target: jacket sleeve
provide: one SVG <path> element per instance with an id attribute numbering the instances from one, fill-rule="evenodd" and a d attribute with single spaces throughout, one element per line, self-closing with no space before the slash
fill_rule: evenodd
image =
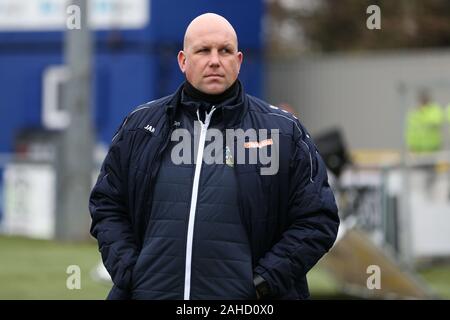
<path id="1" fill-rule="evenodd" d="M 269 285 L 271 295 L 275 297 L 282 297 L 290 291 L 297 278 L 305 277 L 307 273 L 332 246 L 336 238 L 339 224 L 339 219 L 334 197 L 328 182 L 326 167 L 305 129 L 296 121 L 297 138 L 294 134 L 294 151 L 290 158 L 289 191 L 287 228 L 282 235 L 281 238 L 263 258 L 259 260 L 255 272 L 263 277 Z"/>
<path id="2" fill-rule="evenodd" d="M 125 132 L 124 126 L 126 119 L 115 136 L 105 159 L 102 165 L 98 179 L 90 195 L 89 207 L 92 220 L 90 232 L 97 239 L 103 262 L 110 275 L 115 286 L 124 291 L 128 290 L 131 283 L 131 275 L 132 269 L 137 259 L 138 251 L 130 220 L 130 214 L 127 207 L 126 182 L 126 145 L 124 140 Z"/>

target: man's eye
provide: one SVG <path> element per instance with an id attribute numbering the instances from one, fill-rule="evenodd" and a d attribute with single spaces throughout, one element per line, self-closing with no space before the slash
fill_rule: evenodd
<path id="1" fill-rule="evenodd" d="M 220 50 L 222 51 L 220 52 L 225 53 L 231 53 L 231 50 L 227 48 L 224 48 Z"/>
<path id="2" fill-rule="evenodd" d="M 202 53 L 210 51 L 206 48 L 202 48 L 204 49 L 200 49 L 196 52 Z"/>

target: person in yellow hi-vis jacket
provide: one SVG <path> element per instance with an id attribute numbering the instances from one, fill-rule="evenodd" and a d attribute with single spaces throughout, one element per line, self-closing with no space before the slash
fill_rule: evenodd
<path id="1" fill-rule="evenodd" d="M 446 110 L 447 116 L 447 120 L 450 124 L 450 104 L 448 104 Z"/>
<path id="2" fill-rule="evenodd" d="M 427 91 L 421 91 L 419 96 L 420 104 L 416 109 L 409 111 L 407 118 L 406 140 L 409 151 L 414 152 L 431 152 L 440 150 L 442 145 L 442 128 L 444 121 L 444 110 L 439 104 L 432 102 Z M 448 114 L 450 118 L 450 108 Z"/>

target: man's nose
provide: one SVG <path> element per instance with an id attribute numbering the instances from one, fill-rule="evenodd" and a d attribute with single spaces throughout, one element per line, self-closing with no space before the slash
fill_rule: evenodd
<path id="1" fill-rule="evenodd" d="M 209 63 L 211 67 L 216 67 L 220 65 L 220 58 L 219 54 L 217 50 L 212 50 L 211 52 L 210 59 Z"/>

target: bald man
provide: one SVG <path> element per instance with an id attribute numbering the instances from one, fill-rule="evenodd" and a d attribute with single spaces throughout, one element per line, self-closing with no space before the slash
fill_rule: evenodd
<path id="1" fill-rule="evenodd" d="M 306 274 L 335 242 L 339 221 L 333 194 L 328 184 L 325 166 L 306 130 L 295 116 L 247 94 L 237 77 L 244 57 L 239 51 L 236 32 L 226 19 L 216 14 L 208 13 L 195 18 L 187 27 L 183 47 L 177 57 L 180 68 L 187 80 L 171 95 L 140 106 L 126 117 L 113 139 L 90 197 L 91 233 L 98 241 L 103 261 L 114 283 L 108 299 L 305 299 L 309 297 Z"/>
<path id="2" fill-rule="evenodd" d="M 236 33 L 234 29 L 227 20 L 220 16 L 215 14 L 205 14 L 198 17 L 191 22 L 186 31 L 184 39 L 184 49 L 178 53 L 178 62 L 181 70 L 185 75 L 188 82 L 196 89 L 206 94 L 217 95 L 222 93 L 229 88 L 235 83 L 238 76 L 243 57 L 242 53 L 238 51 L 238 43 Z"/>

